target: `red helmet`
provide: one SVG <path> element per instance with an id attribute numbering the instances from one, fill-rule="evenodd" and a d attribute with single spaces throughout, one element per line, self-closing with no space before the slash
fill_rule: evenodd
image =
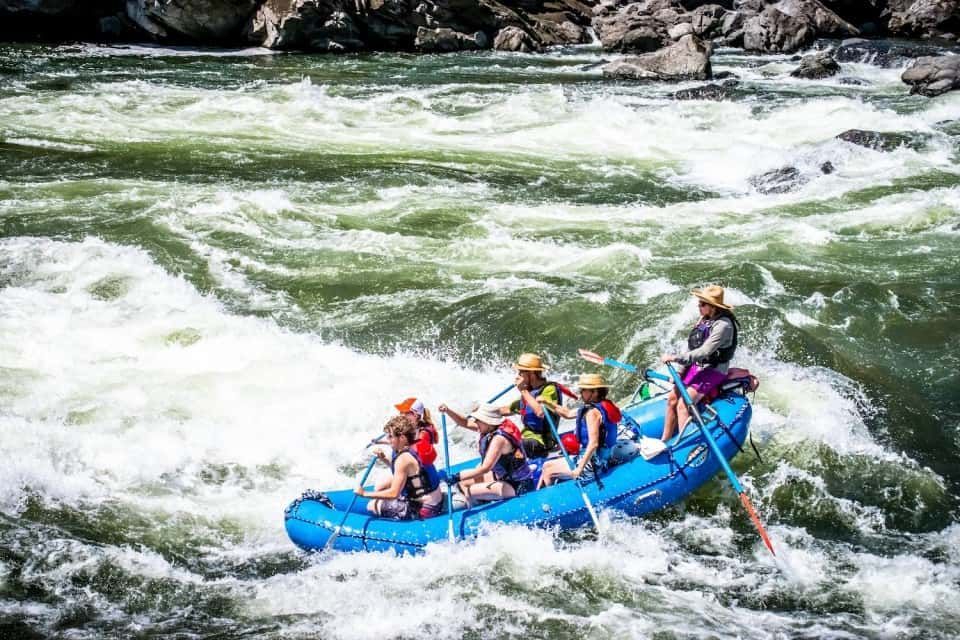
<path id="1" fill-rule="evenodd" d="M 569 432 L 561 435 L 561 444 L 568 454 L 573 455 L 577 455 L 580 449 L 580 445 L 577 437 L 574 432 Z"/>

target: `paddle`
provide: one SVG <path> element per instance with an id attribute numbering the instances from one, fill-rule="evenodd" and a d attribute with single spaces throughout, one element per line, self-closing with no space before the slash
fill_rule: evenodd
<path id="1" fill-rule="evenodd" d="M 491 404 L 510 391 L 515 388 L 515 384 L 510 384 L 501 391 L 487 401 L 487 404 Z"/>
<path id="2" fill-rule="evenodd" d="M 739 495 L 742 504 L 748 513 L 762 540 L 773 556 L 777 557 L 772 544 L 749 498 L 719 447 L 713 436 L 706 427 L 703 419 L 690 397 L 682 380 L 670 362 L 666 364 L 679 393 L 682 397 L 684 402 L 699 425 L 702 433 L 714 455 L 718 458 L 732 486 Z"/>
<path id="3" fill-rule="evenodd" d="M 359 495 L 355 494 L 354 495 L 339 524 L 338 524 L 330 538 L 326 542 L 321 552 L 325 551 L 330 547 L 340 534 L 341 530 L 355 503 Z M 373 456 L 364 473 L 359 482 L 359 486 L 363 486 L 372 470 L 377 460 L 377 456 Z"/>
<path id="4" fill-rule="evenodd" d="M 632 373 L 638 373 L 638 369 L 636 366 L 618 361 L 614 359 L 602 356 L 586 349 L 581 348 L 577 350 L 581 358 L 590 362 L 597 364 L 612 366 L 619 368 Z"/>
<path id="5" fill-rule="evenodd" d="M 598 534 L 602 532 L 598 516 L 579 478 L 575 480 L 583 501 L 589 513 Z M 556 442 L 562 442 L 550 412 L 545 410 L 544 415 L 551 430 Z M 561 445 L 560 450 L 564 457 L 571 471 L 574 471 L 576 467 L 566 450 Z"/>
<path id="6" fill-rule="evenodd" d="M 452 543 L 456 540 L 454 529 L 453 515 L 452 492 L 453 488 L 449 483 L 447 486 L 446 498 L 448 513 L 448 537 Z M 449 478 L 450 472 L 450 463 L 448 443 L 446 414 L 441 414 L 441 423 L 443 439 L 445 460 L 445 473 Z"/>

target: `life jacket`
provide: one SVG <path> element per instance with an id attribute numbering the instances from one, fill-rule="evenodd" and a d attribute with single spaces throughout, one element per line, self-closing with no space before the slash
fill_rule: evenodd
<path id="1" fill-rule="evenodd" d="M 738 344 L 738 323 L 733 314 L 721 316 L 728 318 L 733 326 L 733 340 L 729 346 L 720 348 L 716 351 L 710 354 L 703 363 L 707 365 L 714 366 L 728 362 L 732 359 Z M 687 340 L 688 350 L 693 350 L 698 348 L 703 345 L 710 334 L 713 326 L 720 318 L 711 320 L 701 321 L 691 330 Z"/>
<path id="2" fill-rule="evenodd" d="M 438 440 L 438 435 L 435 427 L 431 423 L 423 422 L 419 422 L 418 429 L 420 430 L 418 438 L 413 444 L 413 448 L 420 460 L 428 465 L 433 465 L 437 457 L 437 453 L 434 445 Z"/>
<path id="3" fill-rule="evenodd" d="M 411 501 L 420 502 L 424 497 L 437 489 L 440 484 L 439 474 L 433 465 L 423 463 L 417 454 L 412 449 L 398 453 L 394 452 L 391 462 L 391 470 L 395 473 L 395 463 L 402 453 L 409 453 L 418 463 L 419 470 L 417 474 L 407 477 L 401 495 Z"/>
<path id="4" fill-rule="evenodd" d="M 494 477 L 498 480 L 508 479 L 517 482 L 525 480 L 531 477 L 531 473 L 518 428 L 507 419 L 497 429 L 480 437 L 479 444 L 479 449 L 481 460 L 485 458 L 489 446 L 494 436 L 501 435 L 514 447 L 514 451 L 500 456 L 493 469 Z"/>
<path id="5" fill-rule="evenodd" d="M 594 454 L 595 466 L 601 468 L 607 466 L 613 446 L 617 443 L 618 424 L 622 416 L 620 410 L 612 401 L 605 399 L 598 403 L 587 403 L 578 410 L 575 432 L 580 443 L 582 453 L 589 444 L 589 430 L 586 419 L 587 413 L 594 408 L 600 411 L 602 419 L 602 431 L 600 435 L 601 440 L 597 449 Z"/>
<path id="6" fill-rule="evenodd" d="M 519 412 L 523 426 L 541 437 L 546 448 L 551 451 L 558 445 L 545 416 L 539 417 L 536 413 L 521 397 Z M 532 396 L 537 399 L 548 386 L 553 386 L 556 390 L 558 400 L 562 400 L 562 391 L 559 385 L 552 381 L 548 381 L 538 388 L 529 391 Z M 555 427 L 559 422 L 558 414 L 543 406 L 544 413 L 549 412 Z"/>

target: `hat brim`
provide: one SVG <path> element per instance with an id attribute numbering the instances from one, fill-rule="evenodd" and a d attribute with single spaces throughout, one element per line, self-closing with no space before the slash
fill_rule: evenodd
<path id="1" fill-rule="evenodd" d="M 693 296 L 715 307 L 727 310 L 733 310 L 733 306 L 722 303 L 716 301 L 706 297 L 698 290 L 694 290 L 690 292 Z"/>
<path id="2" fill-rule="evenodd" d="M 489 421 L 490 416 L 485 416 L 481 414 L 472 412 L 466 417 L 472 418 L 480 422 L 493 426 L 500 426 L 505 420 L 504 416 L 499 416 L 498 421 L 494 422 Z"/>
<path id="3" fill-rule="evenodd" d="M 549 369 L 548 365 L 543 365 L 540 367 L 535 367 L 523 366 L 519 364 L 513 364 L 512 368 L 517 371 L 545 371 Z"/>
<path id="4" fill-rule="evenodd" d="M 604 388 L 608 389 L 611 388 L 609 384 L 604 384 L 602 385 L 577 385 L 577 389 L 584 390 Z"/>

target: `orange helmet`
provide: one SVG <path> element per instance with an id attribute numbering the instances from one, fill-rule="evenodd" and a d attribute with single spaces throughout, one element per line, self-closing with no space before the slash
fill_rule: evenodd
<path id="1" fill-rule="evenodd" d="M 573 455 L 577 455 L 580 450 L 580 444 L 576 435 L 574 432 L 569 432 L 561 435 L 561 444 L 568 454 Z"/>

